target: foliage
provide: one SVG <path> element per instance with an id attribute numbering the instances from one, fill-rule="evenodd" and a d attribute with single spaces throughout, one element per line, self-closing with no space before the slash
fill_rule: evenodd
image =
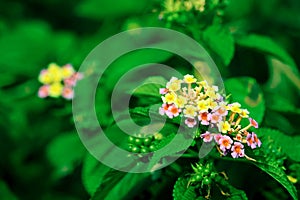
<path id="1" fill-rule="evenodd" d="M 299 33 L 300 29 L 299 1 L 295 0 L 282 1 L 276 0 L 198 0 L 164 0 L 142 1 L 124 0 L 110 1 L 106 0 L 66 1 L 50 0 L 40 1 L 2 0 L 0 4 L 1 15 L 0 22 L 0 123 L 1 130 L 0 139 L 0 199 L 65 199 L 69 200 L 90 199 L 191 199 L 270 199 L 275 200 L 299 198 L 300 160 L 299 152 L 300 146 L 299 124 L 300 106 L 300 76 L 299 72 L 300 60 L 298 47 L 300 43 Z M 51 63 L 56 63 L 60 66 L 71 63 L 76 72 L 90 51 L 102 41 L 120 32 L 141 27 L 158 27 L 169 28 L 183 33 L 191 37 L 205 48 L 216 64 L 224 82 L 228 102 L 239 102 L 259 124 L 260 128 L 254 131 L 262 142 L 261 148 L 255 149 L 245 148 L 245 154 L 251 159 L 222 156 L 215 147 L 205 158 L 199 158 L 199 150 L 203 142 L 200 135 L 207 131 L 207 127 L 200 126 L 189 135 L 187 129 L 177 129 L 183 123 L 180 117 L 169 118 L 159 115 L 158 110 L 162 103 L 159 89 L 165 87 L 170 77 L 164 77 L 154 73 L 145 79 L 138 77 L 128 77 L 139 79 L 141 87 L 133 88 L 134 83 L 123 84 L 120 90 L 124 95 L 131 95 L 129 113 L 133 121 L 142 126 L 142 130 L 146 130 L 150 122 L 157 126 L 162 119 L 166 122 L 162 130 L 152 136 L 139 140 L 141 129 L 132 130 L 133 134 L 130 138 L 121 130 L 112 115 L 110 98 L 115 85 L 124 74 L 140 65 L 150 63 L 159 63 L 167 65 L 183 74 L 192 74 L 199 79 L 200 75 L 183 59 L 171 53 L 152 49 L 137 50 L 122 56 L 112 63 L 99 82 L 95 99 L 95 111 L 100 122 L 108 137 L 121 148 L 133 153 L 148 153 L 145 159 L 135 157 L 137 161 L 142 163 L 149 162 L 147 173 L 126 173 L 112 169 L 100 162 L 87 151 L 76 131 L 74 121 L 80 120 L 72 115 L 72 102 L 62 98 L 38 98 L 38 90 L 41 85 L 38 79 L 39 73 Z M 118 108 L 121 114 L 116 118 L 124 124 L 129 124 L 121 102 Z M 85 120 L 84 128 L 97 131 L 91 121 Z M 166 147 L 175 140 L 179 143 L 176 149 Z M 163 168 L 172 158 L 178 158 L 175 162 Z M 241 122 L 244 127 L 249 122 Z"/>

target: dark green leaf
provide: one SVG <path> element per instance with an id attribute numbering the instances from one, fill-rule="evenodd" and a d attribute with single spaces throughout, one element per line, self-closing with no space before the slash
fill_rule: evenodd
<path id="1" fill-rule="evenodd" d="M 299 155 L 300 149 L 300 136 L 290 136 L 286 135 L 280 131 L 267 128 L 261 128 L 256 131 L 259 137 L 269 137 L 276 142 L 276 144 L 282 147 L 282 149 L 286 154 L 288 156 L 293 160 L 300 162 L 300 153 Z"/>
<path id="2" fill-rule="evenodd" d="M 126 173 L 117 171 L 112 174 L 108 174 L 104 177 L 107 179 L 103 181 L 99 187 L 98 187 L 96 192 L 91 199 L 92 200 L 100 200 L 104 199 L 108 200 L 123 199 L 133 199 L 135 195 L 137 195 L 145 186 L 149 186 L 149 181 L 148 179 L 150 175 L 149 173 L 138 174 Z"/>
<path id="3" fill-rule="evenodd" d="M 87 154 L 84 160 L 83 165 L 82 176 L 83 184 L 88 193 L 91 195 L 95 193 L 98 187 L 101 183 L 104 177 L 111 169 L 101 163 L 91 155 L 89 154 Z"/>
<path id="4" fill-rule="evenodd" d="M 110 17 L 119 17 L 123 15 L 133 13 L 137 13 L 143 10 L 147 4 L 146 5 L 146 1 L 135 1 L 131 0 L 127 1 L 123 0 L 118 0 L 114 2 L 112 2 L 107 0 L 99 1 L 95 0 L 91 0 L 89 1 L 85 1 L 80 4 L 77 9 L 78 14 L 87 17 L 94 19 L 100 19 Z"/>
<path id="5" fill-rule="evenodd" d="M 243 107 L 248 109 L 250 113 L 250 117 L 254 118 L 259 124 L 262 120 L 264 115 L 265 108 L 265 104 L 263 95 L 259 85 L 258 84 L 255 79 L 247 77 L 242 77 L 240 78 L 232 78 L 225 81 L 225 87 L 227 92 L 227 96 L 229 93 L 234 102 L 239 102 L 242 106 Z"/>
<path id="6" fill-rule="evenodd" d="M 294 200 L 296 200 L 298 199 L 297 195 L 297 191 L 294 185 L 288 180 L 287 176 L 282 168 L 280 168 L 277 166 L 270 164 L 272 163 L 266 163 L 268 162 L 264 160 L 262 161 L 253 162 L 253 164 L 260 168 L 260 169 L 268 174 L 282 185 L 289 193 Z"/>
<path id="7" fill-rule="evenodd" d="M 142 188 L 144 184 L 148 182 L 147 180 L 150 175 L 149 173 L 139 174 L 134 174 L 117 171 L 106 166 L 101 163 L 92 156 L 88 154 L 84 162 L 83 172 L 82 176 L 84 185 L 87 190 L 92 196 L 92 200 L 99 200 L 106 199 L 110 200 L 121 199 L 130 199 L 130 194 L 135 195 L 137 191 Z"/>
<path id="8" fill-rule="evenodd" d="M 178 178 L 174 186 L 173 193 L 173 199 L 176 200 L 187 200 L 196 199 L 197 197 L 197 195 L 195 191 L 196 187 L 194 186 L 188 186 L 188 179 L 186 178 Z"/>
<path id="9" fill-rule="evenodd" d="M 232 200 L 248 200 L 246 193 L 242 190 L 240 190 L 234 187 L 227 181 L 222 177 L 221 176 L 217 176 L 215 180 L 218 184 L 220 184 L 222 189 L 225 188 L 226 188 L 227 194 L 228 192 L 228 197 L 225 199 Z"/>
<path id="10" fill-rule="evenodd" d="M 295 133 L 296 131 L 292 124 L 285 116 L 280 113 L 270 110 L 266 110 L 266 113 L 264 118 L 264 122 L 266 126 L 273 128 L 275 128 L 285 133 L 287 133 L 290 135 Z"/>
<path id="11" fill-rule="evenodd" d="M 241 35 L 243 36 L 237 35 L 235 38 L 236 42 L 240 45 L 245 47 L 252 48 L 261 52 L 267 54 L 274 56 L 291 67 L 295 73 L 297 70 L 295 63 L 293 60 L 285 50 L 270 38 L 265 36 L 252 34 L 253 35 Z"/>
<path id="12" fill-rule="evenodd" d="M 2 199 L 13 200 L 17 200 L 18 198 L 11 192 L 9 188 L 4 181 L 0 180 L 0 198 Z"/>
<path id="13" fill-rule="evenodd" d="M 300 108 L 298 108 L 293 104 L 291 102 L 289 98 L 286 98 L 286 96 L 283 96 L 277 92 L 267 92 L 266 90 L 265 95 L 266 107 L 267 107 L 275 111 L 292 113 L 299 114 L 300 114 Z"/>
<path id="14" fill-rule="evenodd" d="M 78 165 L 81 161 L 85 152 L 85 149 L 79 138 L 79 137 L 76 132 L 71 132 L 73 133 L 64 134 L 56 138 L 48 145 L 47 150 L 47 154 L 48 158 L 51 163 L 55 168 L 55 176 L 59 178 L 60 177 L 72 173 L 77 164 Z"/>

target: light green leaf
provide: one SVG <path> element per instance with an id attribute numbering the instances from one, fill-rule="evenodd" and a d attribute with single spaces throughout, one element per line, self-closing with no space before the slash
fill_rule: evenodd
<path id="1" fill-rule="evenodd" d="M 242 77 L 240 78 L 232 78 L 225 81 L 225 86 L 227 94 L 231 94 L 231 97 L 234 102 L 239 102 L 242 106 L 243 107 L 248 109 L 250 113 L 250 116 L 256 120 L 259 124 L 262 120 L 264 115 L 265 107 L 265 103 L 262 91 L 255 79 L 248 77 Z"/>
<path id="2" fill-rule="evenodd" d="M 166 164 L 163 159 L 167 159 L 169 157 L 180 157 L 180 153 L 181 153 L 189 148 L 188 147 L 192 144 L 193 139 L 194 138 L 190 135 L 185 134 L 181 131 L 176 134 L 174 138 L 170 137 L 166 137 L 167 143 L 168 141 L 168 146 L 165 146 L 161 148 L 154 152 L 152 158 L 150 159 L 149 166 L 149 170 L 154 171 L 157 167 L 161 167 L 166 165 Z M 175 131 L 172 132 L 175 133 Z"/>
<path id="3" fill-rule="evenodd" d="M 228 65 L 231 61 L 234 55 L 235 48 L 234 43 L 234 39 L 229 31 L 230 30 L 225 29 L 222 27 L 215 25 L 208 27 L 203 33 L 203 40 L 206 45 L 215 53 L 220 57 L 225 65 Z"/>
<path id="4" fill-rule="evenodd" d="M 135 90 L 132 92 L 134 92 L 133 95 L 140 96 L 151 96 L 159 98 L 161 97 L 161 94 L 159 93 L 159 89 L 165 87 L 167 82 L 165 78 L 158 76 L 152 76 L 154 77 L 150 77 L 143 82 L 142 85 Z"/>

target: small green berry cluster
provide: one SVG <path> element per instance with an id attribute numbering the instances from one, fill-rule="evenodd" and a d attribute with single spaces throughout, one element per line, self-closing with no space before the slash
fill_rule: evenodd
<path id="1" fill-rule="evenodd" d="M 154 136 L 150 136 L 142 138 L 143 137 L 137 137 L 129 136 L 128 141 L 128 146 L 130 151 L 134 153 L 146 153 L 153 152 L 155 149 L 155 145 L 153 145 L 154 140 L 155 140 Z"/>
<path id="2" fill-rule="evenodd" d="M 191 176 L 189 180 L 189 184 L 201 184 L 201 187 L 203 187 L 203 185 L 209 185 L 213 182 L 211 181 L 216 177 L 217 173 L 212 171 L 212 163 L 203 164 L 199 163 L 196 163 L 196 166 L 192 165 L 191 165 L 194 172 Z"/>

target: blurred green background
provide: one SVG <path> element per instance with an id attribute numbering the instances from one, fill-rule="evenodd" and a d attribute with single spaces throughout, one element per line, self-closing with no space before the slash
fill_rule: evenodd
<path id="1" fill-rule="evenodd" d="M 89 195 L 82 180 L 82 162 L 86 153 L 77 136 L 73 121 L 71 109 L 71 102 L 60 99 L 41 99 L 36 96 L 40 84 L 37 79 L 39 72 L 51 62 L 55 62 L 61 65 L 71 62 L 77 70 L 91 50 L 103 40 L 121 31 L 139 27 L 152 26 L 166 27 L 166 22 L 157 18 L 164 2 L 155 0 L 77 0 L 73 1 L 45 0 L 0 0 L 0 158 L 0 199 L 65 199 L 69 200 L 88 199 Z M 299 128 L 299 98 L 300 80 L 298 72 L 300 64 L 299 48 L 300 44 L 300 0 L 288 0 L 284 1 L 276 0 L 231 0 L 225 9 L 222 24 L 223 28 L 230 31 L 230 37 L 234 37 L 234 42 L 208 32 L 208 37 L 215 41 L 207 45 L 225 80 L 229 78 L 247 76 L 254 78 L 262 87 L 266 103 L 266 109 L 263 123 L 268 126 L 279 130 L 288 135 L 297 135 Z M 139 58 L 125 60 L 120 66 L 132 66 L 147 59 Z M 194 37 L 196 36 L 186 29 L 187 25 L 183 26 L 175 24 L 171 27 Z M 212 23 L 207 21 L 205 26 L 196 30 L 200 32 Z M 232 45 L 232 56 L 226 54 L 231 51 L 227 44 Z M 162 61 L 172 63 L 167 55 Z M 110 86 L 104 86 L 104 90 L 111 90 Z M 173 60 L 175 68 L 179 65 Z M 238 37 L 242 34 L 248 37 Z"/>

